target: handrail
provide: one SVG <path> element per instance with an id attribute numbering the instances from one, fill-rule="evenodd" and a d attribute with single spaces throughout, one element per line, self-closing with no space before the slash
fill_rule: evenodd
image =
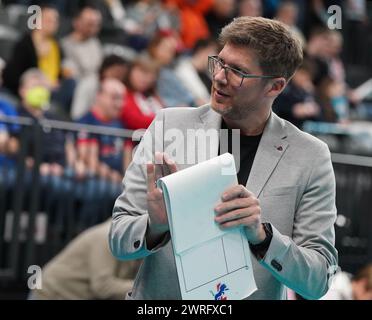
<path id="1" fill-rule="evenodd" d="M 125 138 L 131 138 L 134 131 L 133 130 L 107 127 L 96 125 L 90 125 L 71 122 L 66 121 L 54 120 L 42 118 L 38 121 L 40 125 L 44 128 L 50 128 L 64 130 L 80 132 L 81 131 L 87 131 L 94 134 L 102 134 Z M 18 124 L 22 125 L 31 126 L 35 123 L 34 119 L 28 117 L 12 116 L 8 116 L 0 115 L 0 120 L 7 123 Z"/>
<path id="2" fill-rule="evenodd" d="M 332 163 L 349 165 L 367 167 L 372 167 L 372 157 L 355 155 L 350 154 L 332 153 L 331 155 Z"/>

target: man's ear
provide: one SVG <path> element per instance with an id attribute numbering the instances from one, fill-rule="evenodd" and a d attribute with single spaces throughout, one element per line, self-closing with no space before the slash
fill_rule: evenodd
<path id="1" fill-rule="evenodd" d="M 275 98 L 283 91 L 287 84 L 287 80 L 285 78 L 281 77 L 271 80 L 268 84 L 268 87 L 267 96 Z"/>

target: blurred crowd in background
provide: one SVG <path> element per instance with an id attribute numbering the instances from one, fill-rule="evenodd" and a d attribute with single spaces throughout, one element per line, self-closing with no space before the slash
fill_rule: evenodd
<path id="1" fill-rule="evenodd" d="M 36 122 L 42 119 L 63 121 L 81 126 L 81 130 L 43 129 L 41 135 L 42 149 L 38 165 L 42 190 L 52 195 L 49 202 L 41 201 L 42 209 L 51 205 L 58 209 L 68 193 L 80 200 L 79 210 L 85 227 L 101 222 L 111 214 L 112 202 L 121 191 L 121 181 L 126 168 L 130 162 L 134 143 L 120 136 L 95 132 L 90 126 L 129 130 L 146 129 L 161 108 L 197 107 L 210 101 L 211 76 L 208 71 L 208 55 L 217 55 L 219 48 L 217 37 L 222 27 L 238 16 L 262 16 L 279 20 L 288 25 L 301 39 L 305 54 L 303 63 L 285 90 L 275 101 L 273 109 L 279 116 L 310 132 L 332 132 L 336 129 L 346 132 L 356 123 L 364 123 L 366 144 L 365 153 L 372 152 L 372 136 L 369 122 L 372 118 L 372 72 L 372 4 L 362 0 L 329 1 L 325 0 L 141 0 L 137 1 L 105 0 L 4 1 L 0 2 L 0 116 L 28 118 Z M 0 182 L 9 196 L 16 181 L 18 157 L 21 143 L 27 144 L 24 160 L 26 188 L 32 189 L 32 179 L 27 175 L 35 166 L 33 139 L 22 141 L 22 123 L 0 120 Z M 342 9 L 342 29 L 330 29 L 329 22 L 332 14 L 327 11 L 332 4 Z M 41 17 L 33 17 L 34 11 L 27 11 L 33 4 L 41 7 Z M 369 290 L 372 290 L 370 274 Z M 38 29 L 38 18 L 42 19 Z M 95 298 L 91 295 L 81 298 Z"/>

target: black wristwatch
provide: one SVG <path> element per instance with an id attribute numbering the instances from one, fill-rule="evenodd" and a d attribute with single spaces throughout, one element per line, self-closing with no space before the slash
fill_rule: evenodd
<path id="1" fill-rule="evenodd" d="M 262 223 L 266 236 L 264 240 L 260 243 L 254 245 L 254 244 L 249 243 L 250 248 L 252 253 L 259 259 L 263 259 L 270 245 L 273 235 L 272 228 L 270 223 Z"/>

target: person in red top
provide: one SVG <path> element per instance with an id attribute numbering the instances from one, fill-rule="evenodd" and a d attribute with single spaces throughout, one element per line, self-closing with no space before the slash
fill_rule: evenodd
<path id="1" fill-rule="evenodd" d="M 158 78 L 159 67 L 157 63 L 151 60 L 146 56 L 141 56 L 134 61 L 129 68 L 126 81 L 127 91 L 121 116 L 122 123 L 126 128 L 134 130 L 141 129 L 146 129 L 150 124 L 154 118 L 158 110 L 163 109 L 163 103 L 157 95 L 155 91 L 157 78 Z"/>
<path id="2" fill-rule="evenodd" d="M 166 0 L 165 2 L 168 8 L 177 7 L 179 10 L 180 23 L 181 23 L 180 29 L 180 33 L 184 46 L 188 49 L 193 48 L 195 44 L 198 40 L 207 38 L 210 36 L 209 29 L 204 16 L 213 6 L 214 0 L 200 0 L 196 1 L 186 0 Z"/>

